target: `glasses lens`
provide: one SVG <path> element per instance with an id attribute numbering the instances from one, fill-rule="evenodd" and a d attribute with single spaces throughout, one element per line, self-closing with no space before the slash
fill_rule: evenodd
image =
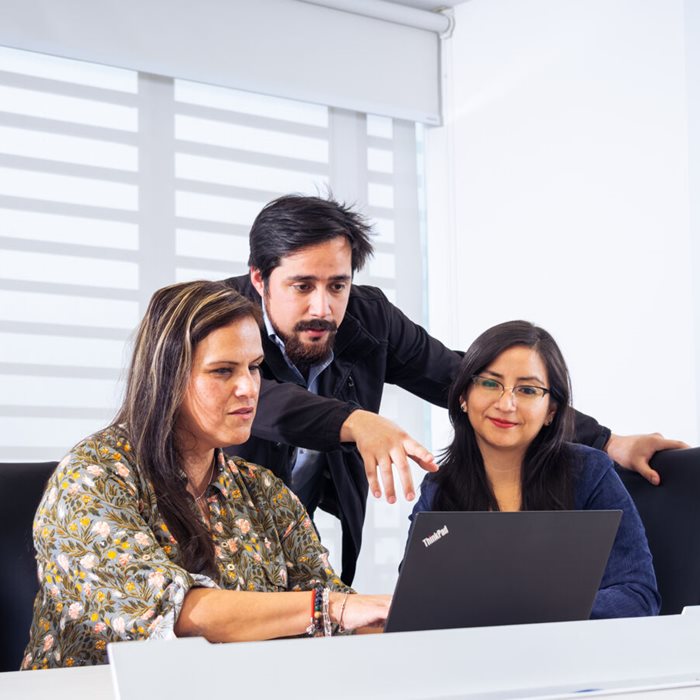
<path id="1" fill-rule="evenodd" d="M 530 400 L 540 398 L 545 395 L 545 390 L 541 387 L 525 385 L 515 386 L 513 390 L 515 396 L 519 399 Z"/>
<path id="2" fill-rule="evenodd" d="M 504 389 L 501 383 L 496 380 L 488 378 L 477 376 L 473 378 L 476 386 L 483 390 L 496 393 L 496 392 L 500 392 Z"/>

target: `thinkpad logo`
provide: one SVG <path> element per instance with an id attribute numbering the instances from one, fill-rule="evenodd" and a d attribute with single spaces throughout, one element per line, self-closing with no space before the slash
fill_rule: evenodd
<path id="1" fill-rule="evenodd" d="M 422 541 L 426 548 L 433 544 L 444 536 L 450 533 L 446 525 L 441 528 L 437 530 L 431 535 L 427 537 L 422 539 Z"/>

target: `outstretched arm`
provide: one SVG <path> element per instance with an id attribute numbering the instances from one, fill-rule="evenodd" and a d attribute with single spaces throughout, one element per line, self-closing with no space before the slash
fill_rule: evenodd
<path id="1" fill-rule="evenodd" d="M 659 433 L 623 436 L 612 434 L 604 449 L 612 459 L 624 468 L 636 471 L 654 485 L 660 485 L 660 475 L 650 466 L 649 461 L 657 451 L 671 449 L 680 449 L 690 447 L 683 441 L 666 439 Z"/>
<path id="2" fill-rule="evenodd" d="M 617 463 L 624 468 L 638 472 L 652 484 L 659 485 L 660 478 L 657 472 L 651 468 L 649 461 L 655 453 L 662 450 L 688 448 L 687 444 L 681 441 L 665 439 L 660 433 L 621 436 L 614 434 L 607 428 L 601 425 L 593 418 L 575 410 L 575 432 L 574 441 L 586 445 L 603 450 Z"/>
<path id="3" fill-rule="evenodd" d="M 339 449 L 342 443 L 355 443 L 364 463 L 370 490 L 378 499 L 383 494 L 378 476 L 379 471 L 387 500 L 392 504 L 396 499 L 392 464 L 396 470 L 406 499 L 413 500 L 415 492 L 408 462 L 409 457 L 427 471 L 434 471 L 438 468 L 430 452 L 395 423 L 377 414 L 337 400 L 316 395 L 299 386 L 263 379 L 261 390 L 261 399 L 252 432 L 256 437 L 321 451 Z"/>

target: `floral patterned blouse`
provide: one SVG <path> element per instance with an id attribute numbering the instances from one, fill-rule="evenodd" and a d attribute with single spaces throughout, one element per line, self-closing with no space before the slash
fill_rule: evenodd
<path id="1" fill-rule="evenodd" d="M 37 554 L 40 589 L 36 597 L 30 639 L 22 664 L 22 670 L 107 663 L 106 644 L 122 640 L 175 638 L 174 627 L 186 594 L 192 586 L 268 592 L 311 589 L 320 582 L 337 591 L 349 591 L 329 565 L 327 551 L 321 544 L 311 520 L 298 499 L 269 471 L 238 458 L 229 458 L 218 449 L 215 474 L 207 493 L 211 535 L 214 540 L 218 579 L 185 571 L 177 562 L 178 545 L 161 516 L 152 485 L 135 464 L 126 433 L 110 427 L 80 442 L 60 463 L 48 483 L 34 520 L 34 542 Z"/>

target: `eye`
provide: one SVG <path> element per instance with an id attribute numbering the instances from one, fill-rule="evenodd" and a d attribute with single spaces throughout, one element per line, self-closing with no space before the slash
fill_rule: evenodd
<path id="1" fill-rule="evenodd" d="M 221 367 L 213 370 L 212 369 L 212 374 L 219 376 L 226 377 L 230 376 L 232 372 L 231 368 L 225 367 Z"/>
<path id="2" fill-rule="evenodd" d="M 333 283 L 330 288 L 333 293 L 342 293 L 347 287 L 347 283 L 343 282 L 336 282 L 338 283 Z"/>
<path id="3" fill-rule="evenodd" d="M 493 379 L 485 378 L 481 377 L 477 377 L 476 382 L 479 387 L 489 390 L 501 390 L 501 384 L 497 381 Z"/>
<path id="4" fill-rule="evenodd" d="M 251 364 L 249 367 L 249 371 L 252 372 L 260 372 L 261 370 L 261 364 Z"/>
<path id="5" fill-rule="evenodd" d="M 293 288 L 299 293 L 303 294 L 307 293 L 311 291 L 312 287 L 310 284 L 306 283 L 298 283 L 293 285 Z"/>
<path id="6" fill-rule="evenodd" d="M 519 396 L 530 398 L 541 396 L 544 394 L 543 389 L 539 387 L 526 385 L 520 385 L 522 386 L 517 386 L 513 389 L 517 394 Z"/>

